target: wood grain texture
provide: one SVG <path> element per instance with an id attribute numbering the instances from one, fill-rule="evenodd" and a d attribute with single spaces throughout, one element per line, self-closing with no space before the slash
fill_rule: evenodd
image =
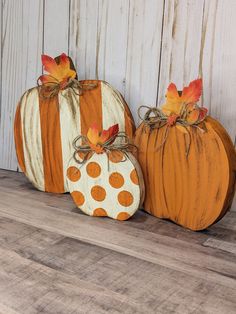
<path id="1" fill-rule="evenodd" d="M 142 168 L 145 180 L 146 190 L 146 197 L 144 203 L 144 209 L 156 217 L 169 219 L 183 226 L 192 230 L 201 230 L 206 228 L 224 216 L 231 206 L 235 191 L 236 173 L 236 153 L 231 140 L 224 128 L 214 119 L 207 117 L 204 122 L 206 131 L 202 133 L 199 129 L 191 127 L 188 131 L 190 139 L 185 134 L 179 131 L 176 126 L 171 127 L 165 126 L 159 129 L 151 129 L 143 123 L 136 131 L 135 143 L 138 147 L 138 159 Z M 186 146 L 189 140 L 190 140 L 190 144 L 188 156 L 186 156 Z"/>
<path id="2" fill-rule="evenodd" d="M 204 85 L 203 103 L 209 107 L 211 115 L 220 121 L 227 130 L 231 137 L 234 143 L 236 139 L 236 123 L 235 125 L 236 108 L 234 105 L 234 88 L 231 87 L 236 85 L 236 61 L 235 63 L 236 45 L 234 27 L 236 12 L 236 2 L 232 0 L 227 1 L 227 6 L 224 0 L 214 1 L 206 0 L 204 8 L 201 55 L 202 63 L 202 73 Z"/>
<path id="3" fill-rule="evenodd" d="M 43 2 L 39 0 L 33 2 L 29 0 L 25 0 L 15 1 L 11 0 L 9 1 L 1 1 L 2 5 L 2 18 L 1 22 L 2 28 L 1 46 L 2 48 L 1 63 L 2 67 L 1 72 L 1 100 L 0 135 L 0 167 L 13 170 L 17 170 L 17 162 L 15 152 L 13 136 L 13 125 L 15 109 L 21 95 L 25 90 L 35 85 L 37 78 L 41 72 L 40 55 L 42 50 L 43 16 Z"/>
<path id="4" fill-rule="evenodd" d="M 70 9 L 70 16 L 69 51 L 70 55 L 73 59 L 76 67 L 78 71 L 79 79 L 97 79 L 96 72 L 98 64 L 97 60 L 98 46 L 97 40 L 98 32 L 98 10 L 99 0 L 89 0 L 91 1 L 83 0 L 71 0 Z"/>
<path id="5" fill-rule="evenodd" d="M 43 52 L 46 54 L 55 57 L 59 55 L 64 52 L 64 53 L 68 54 L 69 46 L 69 23 L 70 19 L 69 14 L 69 6 L 70 0 L 44 0 L 44 25 Z"/>
<path id="6" fill-rule="evenodd" d="M 199 76 L 200 51 L 201 49 L 202 25 L 202 20 L 204 0 L 192 0 L 188 1 L 182 0 L 166 0 L 165 3 L 163 26 L 162 48 L 161 61 L 160 76 L 158 96 L 158 105 L 163 104 L 165 99 L 165 95 L 166 89 L 170 82 L 174 82 L 181 91 L 182 87 Z"/>
<path id="7" fill-rule="evenodd" d="M 231 86 L 236 84 L 236 65 L 234 61 L 234 57 L 236 52 L 235 36 L 233 23 L 236 12 L 236 2 L 232 0 L 227 1 L 227 5 L 223 0 L 216 1 L 206 0 L 193 0 L 189 1 L 181 0 L 176 1 L 166 0 L 165 5 L 161 66 L 159 87 L 158 104 L 163 104 L 165 95 L 166 88 L 171 81 L 175 82 L 180 90 L 183 85 L 200 76 L 203 78 L 203 93 L 202 102 L 212 116 L 220 121 L 226 129 L 234 142 L 236 133 L 234 120 L 235 112 L 235 108 L 233 105 L 233 90 Z"/>
<path id="8" fill-rule="evenodd" d="M 137 212 L 130 220 L 123 223 L 106 218 L 102 219 L 89 217 L 76 210 L 69 195 L 55 195 L 38 192 L 28 183 L 22 174 L 0 170 L 0 268 L 0 313 L 26 314 L 39 313 L 60 313 L 64 314 L 77 313 L 156 313 L 164 314 L 175 313 L 181 314 L 200 313 L 210 314 L 235 313 L 236 305 L 235 251 L 234 247 L 236 234 L 235 226 L 236 220 L 235 212 L 229 213 L 218 223 L 203 232 L 193 233 L 172 223 L 158 219 L 141 211 Z"/>
<path id="9" fill-rule="evenodd" d="M 126 72 L 125 77 L 126 81 L 125 88 L 125 98 L 130 105 L 136 122 L 139 122 L 137 112 L 137 108 L 141 105 L 150 105 L 156 103 L 157 95 L 157 90 L 159 75 L 161 43 L 162 37 L 162 28 L 163 18 L 164 0 L 152 0 L 148 1 L 136 0 L 130 0 L 129 19 L 129 29 L 127 41 L 127 49 Z"/>

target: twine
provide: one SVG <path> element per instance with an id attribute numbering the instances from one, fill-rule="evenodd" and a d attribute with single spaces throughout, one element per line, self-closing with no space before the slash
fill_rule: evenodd
<path id="1" fill-rule="evenodd" d="M 124 162 L 128 159 L 130 159 L 128 153 L 133 151 L 133 149 L 137 150 L 137 146 L 131 143 L 127 135 L 123 132 L 119 132 L 119 133 L 115 135 L 102 144 L 98 144 L 102 149 L 102 153 L 104 153 L 107 155 L 108 165 L 108 172 L 109 170 L 109 154 L 113 151 L 120 151 L 125 155 L 125 159 L 121 160 L 121 162 Z M 73 157 L 76 162 L 81 165 L 81 166 L 85 164 L 89 158 L 91 158 L 94 153 L 97 153 L 89 146 L 89 141 L 87 137 L 82 135 L 78 135 L 74 140 L 73 143 L 73 147 L 75 150 Z M 78 153 L 84 153 L 84 157 L 80 160 L 76 157 Z M 123 142 L 117 143 L 113 143 L 115 139 L 120 138 L 124 141 Z M 81 144 L 77 144 L 80 140 Z"/>
<path id="2" fill-rule="evenodd" d="M 54 81 L 41 84 L 40 83 L 40 78 L 38 78 L 37 83 L 39 94 L 41 97 L 46 99 L 55 97 L 59 92 L 60 90 L 64 90 L 68 88 L 71 88 L 75 94 L 79 96 L 83 94 L 83 92 L 87 90 L 91 90 L 97 87 L 99 83 L 82 83 L 76 79 L 70 78 L 66 84 L 65 85 L 58 81 L 57 79 L 50 75 L 47 76 L 50 76 L 53 80 Z"/>
<path id="3" fill-rule="evenodd" d="M 185 152 L 186 156 L 188 156 L 190 148 L 191 142 L 191 135 L 189 131 L 188 127 L 194 127 L 198 129 L 202 132 L 205 132 L 205 129 L 200 128 L 198 125 L 204 121 L 205 117 L 196 121 L 190 124 L 187 120 L 186 122 L 187 112 L 187 105 L 189 104 L 184 104 L 181 109 L 180 114 L 175 116 L 176 120 L 172 123 L 169 123 L 169 120 L 170 116 L 165 115 L 163 111 L 161 109 L 154 107 L 144 106 L 140 106 L 138 109 L 138 115 L 140 119 L 145 125 L 146 126 L 150 128 L 150 130 L 157 129 L 159 129 L 165 126 L 167 126 L 165 131 L 164 138 L 162 142 L 159 146 L 156 147 L 156 150 L 158 150 L 165 145 L 167 139 L 169 135 L 170 127 L 176 124 L 181 126 L 185 129 L 187 136 L 188 134 L 188 140 L 186 144 L 185 142 Z M 147 110 L 142 118 L 141 111 L 144 108 L 148 109 Z"/>

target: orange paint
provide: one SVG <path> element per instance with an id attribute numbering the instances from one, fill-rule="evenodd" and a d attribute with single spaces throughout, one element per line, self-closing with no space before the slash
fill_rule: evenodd
<path id="1" fill-rule="evenodd" d="M 73 182 L 75 182 L 79 180 L 81 176 L 81 172 L 80 171 L 77 167 L 72 166 L 68 168 L 67 171 L 67 176 L 69 179 L 70 180 Z"/>
<path id="2" fill-rule="evenodd" d="M 23 144 L 22 130 L 21 117 L 20 104 L 18 104 L 15 115 L 14 130 L 15 145 L 18 162 L 21 169 L 24 173 L 26 172 L 25 161 L 24 157 Z"/>
<path id="3" fill-rule="evenodd" d="M 119 192 L 118 197 L 118 201 L 122 206 L 126 207 L 130 206 L 133 202 L 133 195 L 129 192 L 124 190 L 124 191 Z"/>
<path id="4" fill-rule="evenodd" d="M 104 188 L 98 185 L 97 185 L 93 187 L 92 186 L 91 192 L 91 196 L 92 196 L 94 200 L 98 201 L 102 201 L 104 200 L 106 196 L 106 192 Z"/>
<path id="5" fill-rule="evenodd" d="M 79 100 L 80 102 L 80 107 L 81 127 L 81 133 L 82 135 L 86 135 L 89 129 L 94 123 L 97 125 L 98 129 L 102 130 L 103 129 L 102 122 L 102 102 L 101 87 L 101 83 L 100 81 L 92 80 L 86 80 L 84 81 L 80 81 L 82 85 L 83 84 L 91 84 L 89 83 L 96 84 L 97 82 L 98 86 L 95 88 L 90 90 L 84 91 Z"/>
<path id="6" fill-rule="evenodd" d="M 95 162 L 89 162 L 86 167 L 86 169 L 87 173 L 90 177 L 95 178 L 99 176 L 101 172 L 101 168 L 99 164 Z"/>
<path id="7" fill-rule="evenodd" d="M 137 185 L 139 184 L 139 180 L 136 169 L 133 169 L 130 174 L 130 178 L 133 183 Z"/>
<path id="8" fill-rule="evenodd" d="M 84 195 L 79 191 L 73 191 L 71 194 L 72 197 L 74 201 L 77 206 L 82 206 L 84 204 L 85 200 Z"/>
<path id="9" fill-rule="evenodd" d="M 108 157 L 110 161 L 114 163 L 118 163 L 122 161 L 124 157 L 124 156 L 123 152 L 122 152 L 118 150 L 114 150 L 110 152 L 109 151 Z"/>
<path id="10" fill-rule="evenodd" d="M 187 228 L 194 230 L 201 230 L 206 228 L 220 219 L 227 211 L 232 203 L 235 187 L 236 154 L 232 143 L 227 133 L 221 125 L 214 119 L 207 117 L 205 121 L 206 132 L 202 132 L 196 128 L 190 127 L 191 144 L 188 157 L 185 154 L 187 138 L 186 134 L 179 131 L 176 125 L 170 127 L 168 138 L 163 146 L 157 150 L 154 148 L 163 142 L 167 125 L 159 129 L 155 129 L 151 130 L 142 123 L 136 131 L 135 140 L 135 144 L 139 147 L 138 154 L 139 162 L 143 171 L 144 179 L 146 187 L 146 195 L 144 203 L 144 209 L 151 214 L 160 218 L 167 218 Z"/>
<path id="11" fill-rule="evenodd" d="M 45 192 L 64 193 L 63 165 L 62 156 L 61 134 L 60 127 L 60 115 L 59 111 L 58 96 L 52 98 L 46 99 L 39 97 L 40 118 L 41 126 L 41 138 L 42 142 L 43 162 L 44 173 L 45 187 Z"/>
<path id="12" fill-rule="evenodd" d="M 106 217 L 107 216 L 107 212 L 102 208 L 98 208 L 93 211 L 93 216 L 102 217 Z"/>
<path id="13" fill-rule="evenodd" d="M 117 218 L 115 219 L 122 221 L 126 220 L 130 218 L 130 215 L 128 213 L 124 212 L 120 212 L 117 216 Z"/>
<path id="14" fill-rule="evenodd" d="M 124 184 L 124 178 L 121 174 L 117 172 L 113 172 L 109 177 L 109 182 L 112 187 L 117 188 L 121 188 Z"/>

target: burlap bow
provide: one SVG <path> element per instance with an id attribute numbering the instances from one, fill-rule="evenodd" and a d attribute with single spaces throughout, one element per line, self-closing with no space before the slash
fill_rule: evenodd
<path id="1" fill-rule="evenodd" d="M 56 82 L 58 80 L 52 76 L 48 75 L 52 78 L 52 82 L 48 82 L 46 83 L 40 84 L 40 78 L 38 78 L 37 82 L 39 93 L 39 95 L 43 98 L 51 98 L 57 95 L 59 95 L 58 94 L 60 90 L 64 90 L 68 88 L 71 88 L 76 95 L 82 95 L 84 91 L 93 89 L 97 87 L 99 85 L 96 83 L 82 83 L 76 79 L 70 78 L 66 83 Z"/>
<path id="2" fill-rule="evenodd" d="M 109 169 L 109 154 L 113 151 L 119 151 L 123 153 L 125 157 L 121 162 L 123 162 L 130 158 L 129 157 L 128 152 L 134 152 L 132 151 L 137 149 L 137 147 L 132 143 L 130 141 L 127 135 L 123 132 L 120 132 L 116 135 L 115 135 L 102 144 L 99 144 L 102 149 L 102 153 L 106 154 L 108 158 L 108 171 Z M 75 138 L 73 142 L 73 146 L 75 150 L 73 157 L 76 162 L 81 165 L 85 164 L 90 157 L 95 153 L 96 153 L 91 147 L 89 144 L 89 141 L 87 137 L 82 135 L 79 135 L 79 136 Z M 117 144 L 113 141 L 119 138 L 123 140 Z M 82 156 L 79 160 L 77 157 L 78 153 L 82 153 Z"/>
<path id="3" fill-rule="evenodd" d="M 187 104 L 182 106 L 181 111 L 179 115 L 168 116 L 160 109 L 156 107 L 140 106 L 138 110 L 138 115 L 140 119 L 144 122 L 144 124 L 150 128 L 150 130 L 159 129 L 166 126 L 163 142 L 158 146 L 157 145 L 156 150 L 157 150 L 164 146 L 168 137 L 171 126 L 175 125 L 179 125 L 185 129 L 185 132 L 188 136 L 188 140 L 185 144 L 186 146 L 185 152 L 187 157 L 188 156 L 191 143 L 191 135 L 189 131 L 189 127 L 194 127 L 198 129 L 202 132 L 205 132 L 206 130 L 205 124 L 202 124 L 202 128 L 198 126 L 204 121 L 205 117 L 194 122 L 190 123 L 186 120 L 187 114 Z M 144 107 L 147 110 L 142 118 L 141 111 Z"/>

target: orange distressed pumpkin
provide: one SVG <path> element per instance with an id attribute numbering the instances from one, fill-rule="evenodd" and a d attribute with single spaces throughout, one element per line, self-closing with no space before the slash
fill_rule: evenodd
<path id="1" fill-rule="evenodd" d="M 48 56 L 42 56 L 42 61 L 45 69 L 49 74 L 43 75 L 39 78 L 43 86 L 33 88 L 27 91 L 22 97 L 17 108 L 15 118 L 14 130 L 16 150 L 18 162 L 22 170 L 35 187 L 42 191 L 58 193 L 68 192 L 66 177 L 67 164 L 73 153 L 72 141 L 78 133 L 86 134 L 89 126 L 93 123 L 97 123 L 101 128 L 105 128 L 114 123 L 118 123 L 121 130 L 126 132 L 130 138 L 133 136 L 134 128 L 134 124 L 132 116 L 127 105 L 119 92 L 114 89 L 107 83 L 103 81 L 93 80 L 76 81 L 76 73 L 71 59 L 64 54 L 54 59 Z"/>
<path id="2" fill-rule="evenodd" d="M 138 147 L 138 159 L 143 172 L 146 188 L 146 195 L 144 203 L 144 209 L 151 214 L 160 218 L 165 218 L 192 230 L 201 230 L 206 228 L 222 218 L 230 207 L 232 202 L 235 190 L 236 153 L 229 135 L 219 122 L 206 115 L 207 109 L 195 105 L 201 94 L 201 80 L 195 80 L 188 87 L 184 88 L 182 93 L 178 92 L 174 84 L 170 84 L 166 97 L 167 101 L 161 110 L 154 108 L 147 111 L 143 122 L 136 131 L 135 142 Z"/>

